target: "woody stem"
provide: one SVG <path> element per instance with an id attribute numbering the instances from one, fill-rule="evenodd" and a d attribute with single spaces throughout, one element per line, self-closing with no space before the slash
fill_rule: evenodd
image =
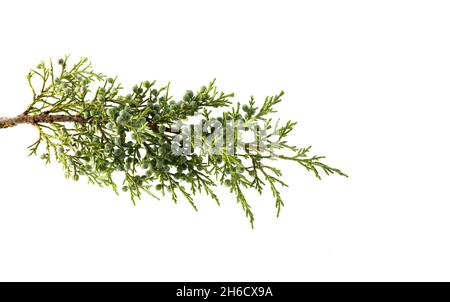
<path id="1" fill-rule="evenodd" d="M 3 118 L 5 117 L 0 118 L 0 128 L 6 128 L 13 127 L 19 124 L 25 124 L 48 123 L 61 123 L 70 122 L 83 123 L 87 121 L 84 118 L 78 115 L 51 115 L 43 113 L 44 114 L 32 115 L 22 114 L 15 117 L 9 118 Z"/>

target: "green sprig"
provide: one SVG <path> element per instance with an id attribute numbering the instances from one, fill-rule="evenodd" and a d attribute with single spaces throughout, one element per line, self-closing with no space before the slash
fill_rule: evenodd
<path id="1" fill-rule="evenodd" d="M 67 56 L 54 65 L 52 61 L 42 62 L 28 73 L 27 78 L 34 97 L 23 115 L 43 116 L 65 115 L 83 118 L 71 124 L 54 122 L 50 123 L 34 122 L 39 135 L 37 141 L 29 146 L 30 155 L 39 155 L 47 164 L 54 160 L 60 163 L 67 177 L 77 181 L 83 175 L 90 183 L 110 187 L 119 194 L 119 187 L 129 194 L 134 204 L 145 193 L 156 198 L 168 195 L 176 203 L 181 195 L 197 210 L 194 197 L 198 192 L 210 196 L 218 205 L 223 197 L 216 196 L 216 188 L 218 184 L 229 188 L 230 193 L 234 195 L 252 226 L 254 222 L 254 214 L 245 192 L 252 189 L 262 195 L 264 187 L 268 184 L 275 200 L 277 217 L 284 205 L 279 188 L 288 185 L 282 178 L 282 172 L 272 164 L 276 159 L 296 162 L 321 179 L 321 173 L 348 176 L 340 170 L 324 164 L 322 156 L 309 156 L 310 147 L 300 148 L 288 143 L 287 138 L 297 123 L 289 120 L 282 126 L 271 117 L 276 111 L 276 105 L 282 101 L 283 91 L 276 95 L 267 97 L 259 109 L 253 97 L 246 103 L 237 103 L 233 106 L 231 100 L 234 94 L 219 92 L 214 81 L 194 91 L 189 89 L 179 100 L 170 95 L 170 84 L 158 87 L 155 81 L 144 81 L 135 85 L 129 93 L 123 93 L 123 88 L 116 77 L 108 77 L 93 70 L 90 62 L 85 57 L 70 67 Z M 236 122 L 243 124 L 245 128 L 264 128 L 268 133 L 256 131 L 253 142 L 240 144 L 240 133 L 232 133 L 233 145 L 221 144 L 229 134 L 229 129 Z M 188 130 L 195 127 L 195 122 L 190 122 L 186 128 L 174 129 L 173 124 L 181 120 L 188 121 L 199 115 L 203 120 L 212 122 L 199 137 L 192 139 Z M 196 140 L 209 147 L 195 152 Z M 173 149 L 185 151 L 181 154 L 173 153 Z M 184 139 L 181 144 L 175 141 L 180 138 Z M 220 123 L 220 127 L 214 126 L 216 122 Z M 259 144 L 263 137 L 265 144 Z M 208 148 L 216 150 L 212 154 Z"/>

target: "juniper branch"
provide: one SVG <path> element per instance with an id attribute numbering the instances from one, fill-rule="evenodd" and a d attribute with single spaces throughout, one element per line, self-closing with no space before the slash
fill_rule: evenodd
<path id="1" fill-rule="evenodd" d="M 310 147 L 302 148 L 287 143 L 287 137 L 297 123 L 289 121 L 281 127 L 270 116 L 276 112 L 275 105 L 281 102 L 284 92 L 266 98 L 261 107 L 257 107 L 253 96 L 245 105 L 238 102 L 233 106 L 231 100 L 233 94 L 218 91 L 214 81 L 194 92 L 188 89 L 181 100 L 175 100 L 169 93 L 170 84 L 157 88 L 155 82 L 144 81 L 134 86 L 131 93 L 124 95 L 120 93 L 123 89 L 116 79 L 93 71 L 90 63 L 85 57 L 69 67 L 67 55 L 55 66 L 52 61 L 42 62 L 28 73 L 27 79 L 33 94 L 33 100 L 23 113 L 11 118 L 0 118 L 0 128 L 8 128 L 23 124 L 33 124 L 38 132 L 38 139 L 29 147 L 30 155 L 39 155 L 47 164 L 54 160 L 61 164 L 67 177 L 76 180 L 83 175 L 90 183 L 111 187 L 117 194 L 120 188 L 129 194 L 134 203 L 146 193 L 155 198 L 168 194 L 174 202 L 178 202 L 180 193 L 197 211 L 194 196 L 199 193 L 204 193 L 220 204 L 215 188 L 218 184 L 227 186 L 243 209 L 253 227 L 254 215 L 246 193 L 250 188 L 262 195 L 264 187 L 268 184 L 273 195 L 278 216 L 284 204 L 278 186 L 287 186 L 279 169 L 268 162 L 278 159 L 295 162 L 320 179 L 321 173 L 348 176 L 340 170 L 323 163 L 324 156 L 309 156 Z M 245 132 L 252 128 L 253 140 L 244 143 L 239 127 Z M 198 116 L 203 119 L 199 124 L 192 121 Z"/>

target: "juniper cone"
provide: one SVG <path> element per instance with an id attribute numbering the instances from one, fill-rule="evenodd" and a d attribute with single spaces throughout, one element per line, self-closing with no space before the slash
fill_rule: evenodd
<path id="1" fill-rule="evenodd" d="M 181 195 L 197 210 L 193 197 L 200 192 L 208 195 L 218 204 L 223 197 L 218 197 L 215 192 L 218 184 L 226 186 L 243 209 L 253 227 L 254 216 L 245 191 L 254 190 L 261 194 L 265 186 L 269 186 L 275 200 L 277 216 L 284 205 L 279 190 L 280 186 L 287 186 L 279 169 L 275 166 L 276 160 L 294 161 L 320 179 L 321 173 L 347 176 L 342 172 L 323 163 L 324 156 L 310 156 L 310 146 L 302 148 L 289 144 L 286 139 L 296 123 L 290 120 L 283 124 L 271 117 L 284 92 L 268 97 L 258 106 L 252 96 L 246 104 L 237 102 L 233 105 L 230 100 L 235 95 L 218 91 L 214 81 L 194 91 L 188 90 L 181 99 L 174 99 L 169 93 L 169 84 L 157 88 L 154 82 L 144 81 L 134 86 L 129 94 L 123 94 L 121 85 L 116 79 L 94 71 L 86 57 L 69 66 L 67 56 L 55 64 L 51 61 L 41 63 L 27 74 L 27 79 L 33 94 L 31 103 L 22 114 L 11 118 L 0 118 L 0 128 L 8 128 L 23 124 L 34 125 L 38 134 L 37 140 L 28 147 L 31 155 L 39 155 L 47 164 L 54 160 L 61 164 L 67 177 L 76 181 L 82 176 L 92 183 L 102 186 L 109 186 L 117 193 L 121 190 L 130 194 L 133 203 L 146 193 L 156 198 L 167 195 L 176 203 Z M 251 139 L 246 141 L 245 134 L 250 134 Z"/>

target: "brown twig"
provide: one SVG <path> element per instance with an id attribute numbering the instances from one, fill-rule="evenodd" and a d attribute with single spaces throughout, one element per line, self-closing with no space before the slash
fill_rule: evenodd
<path id="1" fill-rule="evenodd" d="M 65 123 L 69 122 L 78 123 L 86 123 L 88 120 L 79 115 L 52 115 L 45 113 L 37 115 L 29 115 L 25 113 L 12 118 L 8 118 L 0 117 L 0 128 L 8 128 L 13 127 L 19 124 L 26 124 L 49 123 Z M 149 128 L 156 132 L 159 130 L 159 125 L 149 122 Z M 177 134 L 180 131 L 169 128 L 165 128 L 165 132 Z"/>
<path id="2" fill-rule="evenodd" d="M 19 124 L 26 124 L 49 123 L 63 123 L 68 122 L 85 123 L 86 119 L 78 115 L 50 115 L 43 113 L 45 114 L 33 115 L 22 114 L 15 117 L 9 118 L 3 118 L 5 117 L 0 118 L 0 128 L 6 128 L 13 127 Z"/>

